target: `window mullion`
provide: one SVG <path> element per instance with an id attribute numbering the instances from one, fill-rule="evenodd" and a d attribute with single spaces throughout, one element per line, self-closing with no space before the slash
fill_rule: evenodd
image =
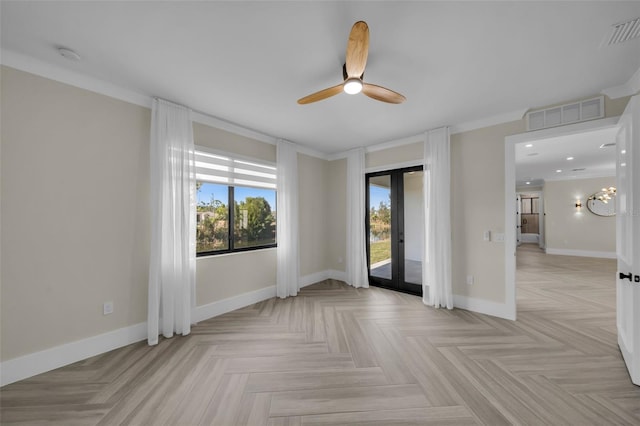
<path id="1" fill-rule="evenodd" d="M 234 225 L 235 217 L 235 211 L 234 190 L 234 186 L 229 186 L 228 195 L 228 231 L 229 251 L 234 251 L 235 247 L 234 234 L 235 223 Z"/>

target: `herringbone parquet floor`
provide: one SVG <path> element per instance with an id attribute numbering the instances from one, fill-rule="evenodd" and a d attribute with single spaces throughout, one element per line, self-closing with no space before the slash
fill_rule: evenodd
<path id="1" fill-rule="evenodd" d="M 575 425 L 640 424 L 640 388 L 631 384 L 616 344 L 615 316 L 614 261 L 544 255 L 535 248 L 523 247 L 518 255 L 518 322 L 513 322 L 459 310 L 438 310 L 425 307 L 419 298 L 376 288 L 356 290 L 338 282 L 329 281 L 304 288 L 298 297 L 281 300 L 272 299 L 198 324 L 190 336 L 164 340 L 154 349 L 141 342 L 0 389 L 2 424 L 115 425 L 460 425 L 472 424 Z"/>

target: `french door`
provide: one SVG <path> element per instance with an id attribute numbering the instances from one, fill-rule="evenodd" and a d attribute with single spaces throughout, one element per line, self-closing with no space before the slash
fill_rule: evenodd
<path id="1" fill-rule="evenodd" d="M 370 173 L 366 175 L 366 203 L 367 207 L 366 224 L 368 237 L 367 242 L 367 253 L 369 280 L 370 284 L 422 296 L 422 270 L 424 227 L 423 176 L 422 165 L 398 170 Z"/>

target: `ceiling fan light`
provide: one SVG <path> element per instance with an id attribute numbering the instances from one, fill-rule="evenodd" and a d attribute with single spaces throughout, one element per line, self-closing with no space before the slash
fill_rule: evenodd
<path id="1" fill-rule="evenodd" d="M 348 78 L 344 84 L 343 88 L 344 92 L 351 95 L 360 93 L 362 90 L 363 85 L 361 80 L 358 78 Z"/>

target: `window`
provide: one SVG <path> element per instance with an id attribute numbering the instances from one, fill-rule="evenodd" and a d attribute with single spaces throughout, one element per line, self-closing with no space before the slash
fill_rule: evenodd
<path id="1" fill-rule="evenodd" d="M 276 170 L 275 166 L 237 158 L 198 147 L 196 151 L 197 206 L 196 251 L 198 256 L 266 248 L 276 246 Z"/>

